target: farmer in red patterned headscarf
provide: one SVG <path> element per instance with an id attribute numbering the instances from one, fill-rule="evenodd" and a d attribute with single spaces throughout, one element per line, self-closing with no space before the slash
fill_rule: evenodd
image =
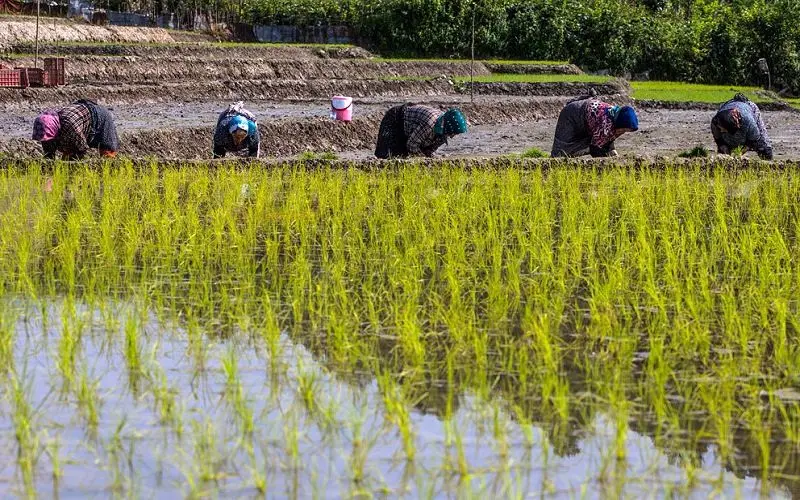
<path id="1" fill-rule="evenodd" d="M 34 122 L 32 138 L 41 143 L 46 158 L 54 159 L 57 152 L 62 153 L 62 158 L 67 160 L 82 159 L 90 148 L 97 148 L 102 156 L 109 157 L 115 156 L 119 148 L 119 142 L 113 118 L 108 110 L 89 100 L 80 100 L 59 110 L 52 110 L 41 113 Z"/>
<path id="2" fill-rule="evenodd" d="M 638 130 L 638 118 L 634 109 L 629 106 L 615 106 L 594 97 L 582 97 L 569 102 L 561 112 L 557 123 L 551 156 L 555 157 L 564 156 L 580 156 L 588 153 L 595 157 L 616 156 L 614 141 L 624 133 Z"/>

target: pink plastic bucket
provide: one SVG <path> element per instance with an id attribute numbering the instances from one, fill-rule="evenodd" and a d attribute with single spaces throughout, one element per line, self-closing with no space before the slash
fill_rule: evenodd
<path id="1" fill-rule="evenodd" d="M 351 97 L 343 96 L 333 96 L 331 100 L 331 117 L 336 120 L 343 121 L 351 121 L 352 119 L 353 106 Z"/>

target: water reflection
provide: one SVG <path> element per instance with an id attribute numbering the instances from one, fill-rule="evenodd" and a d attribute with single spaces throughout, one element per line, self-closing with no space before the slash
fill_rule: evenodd
<path id="1" fill-rule="evenodd" d="M 42 445 L 35 485 L 40 494 L 65 498 L 119 494 L 138 496 L 209 495 L 261 496 L 256 479 L 262 473 L 270 496 L 333 497 L 367 494 L 390 497 L 446 497 L 479 494 L 495 497 L 528 496 L 605 498 L 679 495 L 705 498 L 712 495 L 789 497 L 798 492 L 798 449 L 783 432 L 782 418 L 765 403 L 763 424 L 773 430 L 767 443 L 758 443 L 745 423 L 733 428 L 730 451 L 723 460 L 709 430 L 713 417 L 700 411 L 687 411 L 679 394 L 670 395 L 669 426 L 657 418 L 659 412 L 637 393 L 636 374 L 625 390 L 628 411 L 621 420 L 619 410 L 591 391 L 595 385 L 577 359 L 558 382 L 568 402 L 565 415 L 555 402 L 542 399 L 542 386 L 532 382 L 524 393 L 509 374 L 491 373 L 488 387 L 475 386 L 467 369 L 435 365 L 419 372 L 395 371 L 397 360 L 392 351 L 359 367 L 332 360 L 311 336 L 281 333 L 279 350 L 272 354 L 260 340 L 230 324 L 203 337 L 204 353 L 200 364 L 190 340 L 193 335 L 181 321 L 164 323 L 151 313 L 142 327 L 136 344 L 145 365 L 139 384 L 132 384 L 124 339 L 125 319 L 133 309 L 130 304 L 117 304 L 118 329 L 109 332 L 107 314 L 77 305 L 82 323 L 76 366 L 94 379 L 101 404 L 99 424 L 91 431 L 74 388 L 66 389 L 58 364 L 64 329 L 62 302 L 49 302 L 44 309 L 16 304 L 15 370 L 28 385 L 27 400 L 36 410 L 35 425 Z M 5 494 L 20 492 L 13 406 L 7 385 L 1 407 L 0 460 Z M 389 388 L 397 389 L 408 404 L 415 458 L 409 461 L 397 422 L 387 409 L 385 395 Z M 226 359 L 232 352 L 245 400 L 257 424 L 252 435 L 245 435 L 236 409 Z M 155 396 L 160 374 L 179 407 L 182 431 L 164 420 Z M 762 483 L 761 445 L 770 447 L 769 482 Z M 796 405 L 787 405 L 785 411 L 796 412 Z M 59 461 L 60 476 L 53 474 Z"/>

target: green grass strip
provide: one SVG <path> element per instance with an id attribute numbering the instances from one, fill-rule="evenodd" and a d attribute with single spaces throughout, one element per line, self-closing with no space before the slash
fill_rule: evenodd
<path id="1" fill-rule="evenodd" d="M 475 76 L 474 81 L 481 83 L 559 83 L 563 82 L 590 83 L 604 83 L 610 81 L 612 78 L 608 76 L 581 74 L 577 75 L 569 74 L 517 74 L 495 73 L 497 74 Z M 470 77 L 455 77 L 455 81 L 470 82 Z"/>
<path id="2" fill-rule="evenodd" d="M 762 89 L 758 87 L 726 85 L 710 85 L 660 81 L 649 81 L 639 82 L 635 81 L 630 83 L 633 89 L 633 98 L 640 100 L 651 100 L 677 102 L 692 102 L 715 103 L 723 102 L 732 98 L 735 93 L 742 92 L 755 102 L 772 102 L 773 100 L 754 93 Z"/>

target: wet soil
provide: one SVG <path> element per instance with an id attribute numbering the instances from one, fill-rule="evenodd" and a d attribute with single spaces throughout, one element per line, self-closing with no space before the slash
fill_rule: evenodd
<path id="1" fill-rule="evenodd" d="M 585 95 L 593 88 L 601 95 L 630 94 L 630 86 L 622 80 L 615 80 L 605 83 L 563 82 L 507 83 L 503 82 L 479 83 L 463 83 L 456 85 L 456 90 L 462 93 L 473 93 L 481 95 L 507 95 L 530 96 L 550 96 L 559 95 L 572 96 Z"/>
<path id="2" fill-rule="evenodd" d="M 116 56 L 70 56 L 65 62 L 68 82 L 73 83 L 98 83 L 109 82 L 134 84 L 139 83 L 156 83 L 185 81 L 248 80 L 288 80 L 325 79 L 329 80 L 386 79 L 405 77 L 458 76 L 469 76 L 471 70 L 477 75 L 490 75 L 489 71 L 481 62 L 471 66 L 468 62 L 378 61 L 363 59 L 344 60 L 319 58 L 302 60 L 233 57 L 226 59 L 213 59 L 195 56 L 185 57 L 180 56 L 162 57 Z M 33 67 L 35 62 L 33 57 L 0 60 L 10 65 Z"/>
<path id="3" fill-rule="evenodd" d="M 263 58 L 275 60 L 340 59 L 369 59 L 374 55 L 361 47 L 339 46 L 278 45 L 258 43 L 232 46 L 208 42 L 193 43 L 185 42 L 153 45 L 124 43 L 92 44 L 83 44 L 72 42 L 68 44 L 48 43 L 39 45 L 39 53 L 45 55 L 72 56 L 126 56 L 149 57 L 196 57 L 201 52 L 203 59 L 216 60 Z M 14 44 L 8 48 L 8 52 L 18 54 L 34 54 L 35 44 L 26 42 Z"/>
<path id="4" fill-rule="evenodd" d="M 186 102 L 202 100 L 277 100 L 300 99 L 328 99 L 334 95 L 346 95 L 358 98 L 379 97 L 384 98 L 414 96 L 445 96 L 459 93 L 470 95 L 469 85 L 455 84 L 445 76 L 440 78 L 403 80 L 393 79 L 310 79 L 222 80 L 187 81 L 159 83 L 128 83 L 72 84 L 58 88 L 30 88 L 22 89 L 0 88 L 0 103 L 17 105 L 22 102 L 37 103 L 43 106 L 53 106 L 81 98 L 86 98 L 109 104 L 136 103 L 161 103 Z M 626 95 L 625 88 L 612 84 L 570 83 L 548 83 L 506 84 L 487 84 L 474 93 L 480 96 L 527 96 L 536 97 L 585 95 L 592 87 L 602 95 Z"/>
<path id="5" fill-rule="evenodd" d="M 254 103 L 251 108 L 262 117 L 259 126 L 262 136 L 262 152 L 269 157 L 288 157 L 307 151 L 331 151 L 346 159 L 367 159 L 371 157 L 379 123 L 385 110 L 394 103 L 361 102 L 356 104 L 356 119 L 350 123 L 332 121 L 327 117 L 328 109 L 324 102 L 285 104 Z M 438 151 L 437 155 L 448 157 L 488 157 L 520 153 L 533 146 L 549 153 L 558 113 L 566 100 L 551 99 L 544 102 L 517 100 L 494 103 L 458 103 L 469 117 L 472 125 L 468 134 L 456 137 Z M 116 109 L 122 145 L 121 153 L 135 157 L 154 156 L 170 159 L 201 159 L 210 157 L 209 147 L 219 103 L 206 103 L 202 106 L 186 105 L 162 110 L 158 113 L 151 111 L 136 116 L 133 108 Z M 673 156 L 701 144 L 713 152 L 714 145 L 709 126 L 714 111 L 694 110 L 656 110 L 646 109 L 641 111 L 639 132 L 623 135 L 617 142 L 617 150 L 622 157 L 655 156 Z M 765 111 L 764 115 L 773 143 L 776 159 L 800 159 L 800 146 L 795 139 L 800 135 L 800 122 L 796 113 L 781 111 Z M 10 134 L 10 138 L 0 141 L 0 152 L 12 157 L 35 157 L 40 155 L 40 146 L 23 135 L 11 130 L 31 130 L 32 115 L 12 114 L 0 122 L 0 131 Z M 440 107 L 445 108 L 455 102 L 440 102 Z"/>
<path id="6" fill-rule="evenodd" d="M 638 132 L 625 134 L 616 141 L 616 148 L 621 158 L 668 156 L 673 157 L 698 145 L 703 145 L 714 155 L 716 149 L 710 129 L 710 123 L 715 111 L 695 110 L 667 110 L 647 109 L 640 112 L 640 128 Z M 473 126 L 467 134 L 456 137 L 438 151 L 439 155 L 455 157 L 486 157 L 521 153 L 533 146 L 550 154 L 557 118 L 557 114 L 538 120 L 502 123 L 488 126 Z M 800 160 L 800 145 L 797 140 L 800 135 L 800 120 L 797 113 L 782 111 L 765 111 L 763 115 L 772 141 L 776 160 Z M 346 158 L 361 159 L 370 157 L 370 151 L 365 149 L 348 154 Z M 758 158 L 755 153 L 747 153 L 748 157 Z"/>
<path id="7" fill-rule="evenodd" d="M 107 104 L 136 103 L 140 104 L 186 102 L 202 100 L 267 100 L 308 99 L 329 99 L 334 95 L 341 94 L 358 98 L 373 97 L 397 97 L 423 95 L 428 96 L 442 96 L 452 93 L 452 84 L 446 79 L 428 80 L 226 80 L 195 82 L 174 82 L 162 84 L 116 84 L 94 85 L 79 84 L 56 88 L 38 88 L 16 89 L 0 88 L 0 103 L 16 105 L 23 103 L 36 103 L 43 107 L 61 105 L 83 97 Z"/>
<path id="8" fill-rule="evenodd" d="M 494 73 L 525 74 L 583 74 L 583 71 L 577 66 L 573 64 L 519 64 L 497 63 L 484 63 L 489 70 Z"/>
<path id="9" fill-rule="evenodd" d="M 262 138 L 262 152 L 269 156 L 289 156 L 306 151 L 332 151 L 345 154 L 372 150 L 380 121 L 388 108 L 402 101 L 378 102 L 374 100 L 364 102 L 358 101 L 353 105 L 357 117 L 350 123 L 337 122 L 329 119 L 329 103 L 325 101 L 298 103 L 286 103 L 252 102 L 247 105 L 259 118 L 259 127 Z M 145 109 L 138 106 L 121 106 L 112 108 L 121 138 L 121 153 L 137 157 L 154 155 L 165 158 L 206 158 L 210 156 L 209 145 L 218 114 L 227 103 L 219 101 Z M 529 100 L 509 99 L 499 102 L 479 101 L 474 104 L 447 99 L 440 102 L 426 102 L 444 109 L 456 105 L 464 110 L 474 127 L 488 127 L 500 124 L 510 124 L 556 116 L 565 103 L 564 97 L 537 101 Z M 35 113 L 31 109 L 18 108 L 0 118 L 0 132 L 8 139 L 0 141 L 0 152 L 15 157 L 39 156 L 40 146 L 28 139 Z"/>

